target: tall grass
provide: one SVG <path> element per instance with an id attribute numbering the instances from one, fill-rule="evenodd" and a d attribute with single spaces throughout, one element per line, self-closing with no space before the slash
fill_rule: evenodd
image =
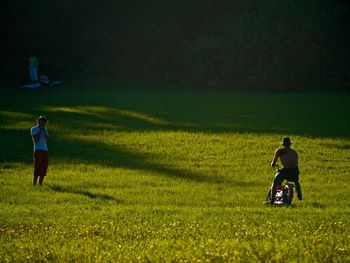
<path id="1" fill-rule="evenodd" d="M 223 91 L 114 89 L 65 87 L 60 89 L 28 90 L 1 90 L 0 109 L 1 122 L 0 207 L 0 261 L 112 262 L 117 261 L 230 261 L 247 262 L 266 261 L 341 262 L 349 260 L 349 183 L 350 157 L 349 122 L 350 98 L 348 94 L 299 93 L 283 94 L 257 93 L 232 93 Z M 301 181 L 304 197 L 302 201 L 294 200 L 291 207 L 263 207 L 262 202 L 275 172 L 268 167 L 282 136 L 290 136 L 300 156 Z M 49 172 L 42 187 L 32 187 L 32 148 L 29 130 L 38 114 L 45 114 L 50 119 L 48 126 L 51 135 Z"/>

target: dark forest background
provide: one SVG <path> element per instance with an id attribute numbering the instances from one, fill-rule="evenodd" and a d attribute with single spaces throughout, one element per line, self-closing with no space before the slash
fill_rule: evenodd
<path id="1" fill-rule="evenodd" d="M 350 90 L 349 80 L 350 56 L 350 2 L 343 0 L 263 0 L 258 1 L 212 0 L 171 1 L 153 0 L 147 1 L 125 0 L 84 1 L 40 0 L 2 0 L 0 4 L 1 55 L 0 68 L 1 76 L 0 81 L 4 84 L 29 82 L 26 69 L 28 55 L 32 53 L 39 58 L 40 72 L 50 77 L 67 81 L 85 81 L 97 83 L 111 83 L 157 85 L 188 85 L 239 90 Z"/>

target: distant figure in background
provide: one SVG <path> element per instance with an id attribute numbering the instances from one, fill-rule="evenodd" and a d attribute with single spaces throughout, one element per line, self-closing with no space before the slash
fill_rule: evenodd
<path id="1" fill-rule="evenodd" d="M 39 78 L 39 83 L 45 86 L 49 86 L 50 84 L 50 83 L 49 79 L 47 75 L 41 75 Z"/>
<path id="2" fill-rule="evenodd" d="M 42 185 L 45 176 L 47 171 L 48 165 L 48 149 L 47 144 L 49 137 L 48 131 L 46 127 L 45 127 L 47 123 L 48 119 L 44 116 L 40 116 L 37 120 L 37 125 L 31 128 L 31 132 L 30 133 L 32 137 L 34 148 L 34 179 L 33 184 L 36 185 L 38 179 L 39 177 L 39 184 Z"/>
<path id="3" fill-rule="evenodd" d="M 29 62 L 28 67 L 30 78 L 33 84 L 38 82 L 38 60 L 35 56 L 31 55 L 29 57 Z"/>
<path id="4" fill-rule="evenodd" d="M 299 180 L 298 157 L 298 155 L 296 151 L 290 148 L 292 144 L 289 137 L 285 137 L 282 142 L 283 147 L 276 150 L 271 166 L 275 168 L 278 158 L 279 158 L 283 166 L 280 170 L 279 168 L 272 183 L 271 200 L 271 204 L 274 203 L 277 190 L 277 185 L 282 184 L 284 180 L 287 180 L 295 183 L 297 194 L 298 200 L 302 200 L 301 186 L 300 185 Z"/>

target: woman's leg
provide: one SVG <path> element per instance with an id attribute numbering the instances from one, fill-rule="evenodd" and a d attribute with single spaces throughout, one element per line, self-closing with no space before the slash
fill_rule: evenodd
<path id="1" fill-rule="evenodd" d="M 41 172 L 39 182 L 39 183 L 41 186 L 43 182 L 47 172 L 48 164 L 48 153 L 47 151 L 43 151 L 41 154 Z"/>
<path id="2" fill-rule="evenodd" d="M 33 82 L 37 83 L 38 81 L 38 73 L 36 68 L 30 68 L 30 77 L 32 82 L 35 83 Z"/>
<path id="3" fill-rule="evenodd" d="M 45 176 L 41 175 L 43 176 L 40 176 L 39 181 L 39 185 L 43 185 L 42 184 L 44 180 Z"/>
<path id="4" fill-rule="evenodd" d="M 33 185 L 35 186 L 37 182 L 39 176 L 40 166 L 40 161 L 39 154 L 36 150 L 33 155 L 34 165 L 34 176 Z"/>

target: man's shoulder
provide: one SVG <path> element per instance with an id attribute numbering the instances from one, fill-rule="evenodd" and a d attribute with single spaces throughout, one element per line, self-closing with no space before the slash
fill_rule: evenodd
<path id="1" fill-rule="evenodd" d="M 293 153 L 297 153 L 297 151 L 293 149 L 289 148 L 288 147 L 288 151 Z"/>
<path id="2" fill-rule="evenodd" d="M 286 148 L 278 148 L 277 150 L 276 148 L 276 153 L 280 153 L 284 152 L 284 149 Z"/>
<path id="3" fill-rule="evenodd" d="M 276 151 L 276 155 L 279 156 L 286 154 L 288 150 L 286 149 L 288 148 L 281 147 L 283 148 L 278 148 Z"/>
<path id="4" fill-rule="evenodd" d="M 290 149 L 293 153 L 297 155 L 297 151 L 293 149 Z"/>
<path id="5" fill-rule="evenodd" d="M 279 149 L 281 154 L 293 154 L 297 155 L 297 153 L 294 149 L 288 148 L 281 148 Z"/>

